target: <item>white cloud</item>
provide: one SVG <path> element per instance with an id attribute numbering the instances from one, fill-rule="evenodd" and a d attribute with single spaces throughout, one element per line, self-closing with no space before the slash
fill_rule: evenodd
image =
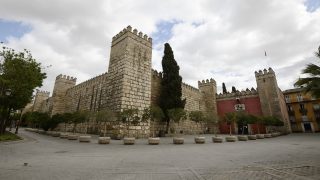
<path id="1" fill-rule="evenodd" d="M 110 50 L 111 38 L 129 24 L 145 33 L 150 34 L 157 32 L 157 24 L 164 21 L 179 22 L 172 27 L 172 37 L 168 40 L 174 51 L 176 59 L 180 66 L 182 76 L 186 82 L 196 86 L 198 80 L 214 78 L 220 87 L 222 82 L 226 83 L 230 90 L 232 85 L 240 89 L 255 86 L 254 71 L 271 66 L 277 73 L 278 83 L 282 89 L 291 88 L 293 83 L 306 63 L 314 60 L 313 53 L 320 44 L 320 9 L 311 13 L 306 11 L 303 0 L 290 0 L 282 1 L 272 0 L 213 1 L 209 0 L 191 1 L 180 0 L 154 1 L 149 0 L 129 1 L 120 0 L 116 1 L 65 1 L 61 0 L 43 1 L 2 0 L 0 4 L 0 18 L 8 20 L 20 21 L 32 25 L 32 30 L 19 39 L 10 38 L 8 43 L 10 47 L 19 49 L 28 48 L 33 54 L 44 66 L 51 65 L 53 67 L 46 69 L 49 77 L 45 80 L 43 89 L 52 91 L 55 76 L 62 73 L 78 77 L 78 83 L 106 71 L 108 64 Z M 153 67 L 161 71 L 161 59 L 163 55 L 163 44 L 154 44 L 153 59 Z M 266 49 L 268 56 L 263 56 Z"/>

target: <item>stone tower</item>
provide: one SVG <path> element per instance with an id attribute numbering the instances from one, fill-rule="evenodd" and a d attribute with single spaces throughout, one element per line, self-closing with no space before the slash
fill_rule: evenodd
<path id="1" fill-rule="evenodd" d="M 142 111 L 145 108 L 150 106 L 151 102 L 151 68 L 152 46 L 152 39 L 135 29 L 133 31 L 131 26 L 129 26 L 112 38 L 112 42 L 110 55 L 110 59 L 108 71 L 108 78 L 105 97 L 106 103 L 105 107 L 115 111 L 120 111 L 128 108 L 136 108 Z"/>
<path id="2" fill-rule="evenodd" d="M 53 103 L 51 115 L 53 115 L 59 113 L 65 113 L 66 111 L 67 98 L 66 97 L 66 91 L 70 88 L 76 85 L 76 78 L 60 74 L 56 78 L 53 91 L 52 98 Z"/>
<path id="3" fill-rule="evenodd" d="M 42 102 L 48 99 L 50 94 L 50 92 L 37 90 L 35 97 L 34 103 L 32 111 L 42 112 L 41 111 L 41 106 Z"/>
<path id="4" fill-rule="evenodd" d="M 261 70 L 255 72 L 256 82 L 262 110 L 264 116 L 274 116 L 282 120 L 288 132 L 291 132 L 290 121 L 289 123 L 289 118 L 285 102 L 284 97 L 282 92 L 278 86 L 276 77 L 275 73 L 272 69 L 272 68 L 267 69 L 269 70 L 264 69 L 263 71 Z"/>
<path id="5" fill-rule="evenodd" d="M 216 82 L 215 80 L 211 78 L 209 81 L 208 79 L 206 80 L 198 81 L 198 87 L 203 96 L 202 98 L 204 103 L 203 105 L 205 108 L 205 112 L 210 113 L 212 113 L 217 116 L 217 109 L 216 96 L 217 90 L 216 86 Z"/>

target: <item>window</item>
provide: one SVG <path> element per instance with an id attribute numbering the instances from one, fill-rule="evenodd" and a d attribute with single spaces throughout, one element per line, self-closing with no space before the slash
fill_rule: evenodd
<path id="1" fill-rule="evenodd" d="M 287 106 L 288 111 L 293 111 L 293 107 L 290 105 Z"/>
<path id="2" fill-rule="evenodd" d="M 290 103 L 291 101 L 290 100 L 290 96 L 289 95 L 285 95 L 285 99 L 286 103 Z"/>
<path id="3" fill-rule="evenodd" d="M 300 94 L 298 94 L 297 97 L 297 101 L 299 102 L 303 101 L 303 96 Z"/>
<path id="4" fill-rule="evenodd" d="M 320 104 L 313 104 L 313 109 L 316 110 L 320 110 Z"/>
<path id="5" fill-rule="evenodd" d="M 304 104 L 299 104 L 301 110 L 305 109 L 305 108 Z"/>

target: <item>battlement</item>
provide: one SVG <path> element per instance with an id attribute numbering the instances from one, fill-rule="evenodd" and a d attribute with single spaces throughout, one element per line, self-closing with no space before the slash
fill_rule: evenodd
<path id="1" fill-rule="evenodd" d="M 211 85 L 216 86 L 216 81 L 215 80 L 211 78 L 210 80 L 208 79 L 200 81 L 198 81 L 198 86 L 199 88 L 205 86 L 213 86 Z"/>
<path id="2" fill-rule="evenodd" d="M 157 70 L 151 69 L 152 71 L 152 75 L 156 77 L 160 78 L 164 77 L 162 75 L 162 72 L 158 72 Z"/>
<path id="3" fill-rule="evenodd" d="M 67 80 L 71 81 L 76 82 L 77 78 L 65 75 L 60 74 L 60 76 L 59 74 L 56 78 L 56 80 Z"/>
<path id="4" fill-rule="evenodd" d="M 107 74 L 108 73 L 105 73 L 98 75 L 83 82 L 69 89 L 73 89 L 73 90 L 85 87 L 86 86 L 88 86 L 92 84 L 98 84 L 96 83 L 101 82 L 107 79 L 105 78 L 104 80 L 104 78 Z"/>
<path id="5" fill-rule="evenodd" d="M 151 47 L 152 43 L 152 38 L 147 35 L 148 34 L 144 34 L 140 31 L 139 33 L 137 29 L 133 29 L 132 31 L 132 27 L 130 25 L 126 28 L 125 28 L 112 38 L 112 44 L 116 43 L 119 39 L 119 41 L 124 38 L 130 36 L 134 38 L 135 39 L 143 40 L 143 41 L 148 43 Z"/>
<path id="6" fill-rule="evenodd" d="M 223 94 L 221 93 L 217 95 L 217 99 L 221 99 L 236 98 L 242 97 L 253 96 L 258 96 L 258 91 L 256 89 L 252 88 L 251 89 L 250 91 L 248 88 L 246 90 L 238 91 L 234 93 L 225 93 Z"/>
<path id="7" fill-rule="evenodd" d="M 50 92 L 48 91 L 37 90 L 36 95 L 37 96 L 41 95 L 42 96 L 48 96 L 49 98 Z"/>
<path id="8" fill-rule="evenodd" d="M 182 88 L 184 88 L 195 92 L 199 92 L 199 89 L 196 88 L 188 84 L 182 82 Z"/>
<path id="9" fill-rule="evenodd" d="M 261 77 L 266 76 L 275 75 L 275 73 L 271 67 L 270 66 L 268 70 L 266 69 L 262 70 L 264 71 L 261 70 L 257 71 L 259 72 L 255 71 L 255 77 Z"/>

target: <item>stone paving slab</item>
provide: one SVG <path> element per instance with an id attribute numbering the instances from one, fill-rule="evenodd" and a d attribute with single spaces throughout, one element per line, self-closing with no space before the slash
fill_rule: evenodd
<path id="1" fill-rule="evenodd" d="M 199 145 L 193 143 L 193 136 L 185 136 L 187 144 L 181 145 L 172 145 L 172 138 L 161 138 L 162 144 L 158 146 L 152 146 L 146 145 L 146 139 L 137 139 L 137 145 L 129 146 L 122 145 L 122 141 L 113 141 L 108 145 L 98 145 L 95 138 L 91 143 L 83 143 L 27 132 L 21 131 L 21 135 L 27 139 L 16 143 L 0 143 L 0 179 L 12 180 L 29 179 L 94 179 L 155 180 L 159 179 L 178 180 L 244 179 L 295 179 L 300 180 L 320 179 L 320 134 L 296 134 L 263 140 L 254 141 L 216 144 L 209 141 L 205 144 Z M 206 135 L 208 141 L 212 135 Z M 29 163 L 25 167 L 24 163 Z"/>

